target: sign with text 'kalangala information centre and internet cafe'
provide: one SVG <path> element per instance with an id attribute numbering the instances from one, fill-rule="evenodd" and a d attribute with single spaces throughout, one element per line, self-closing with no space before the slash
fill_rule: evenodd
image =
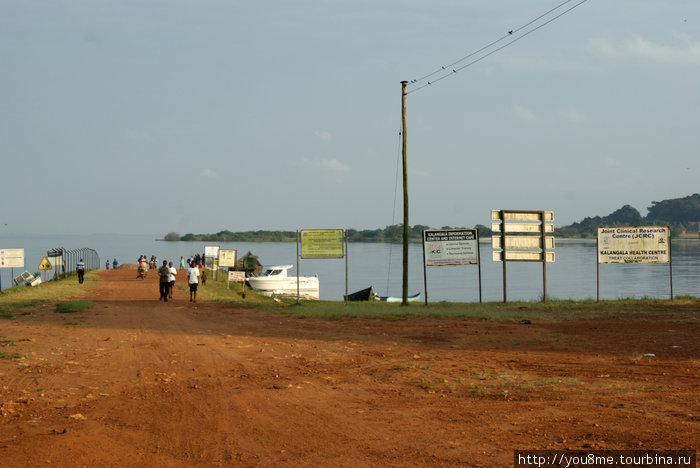
<path id="1" fill-rule="evenodd" d="M 424 230 L 423 234 L 425 266 L 441 266 L 474 265 L 478 264 L 478 239 L 476 229 L 455 229 L 453 230 Z"/>
<path id="2" fill-rule="evenodd" d="M 639 226 L 635 227 L 598 227 L 598 264 L 627 263 L 670 263 L 670 228 L 666 226 Z"/>

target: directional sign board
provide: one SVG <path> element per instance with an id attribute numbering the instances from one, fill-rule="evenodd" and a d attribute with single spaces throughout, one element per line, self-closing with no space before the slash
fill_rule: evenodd
<path id="1" fill-rule="evenodd" d="M 492 223 L 491 228 L 493 232 L 501 233 L 499 232 L 514 233 L 541 233 L 541 227 L 539 224 L 529 223 L 508 223 L 504 225 L 503 223 Z M 554 226 L 551 224 L 545 224 L 544 228 L 546 233 L 554 233 Z"/>
<path id="2" fill-rule="evenodd" d="M 543 252 L 529 251 L 512 251 L 506 250 L 505 255 L 507 261 L 527 261 L 542 262 L 543 256 Z M 502 261 L 504 253 L 503 251 L 495 251 L 491 253 L 493 261 Z M 555 252 L 546 252 L 547 262 L 551 263 L 555 262 Z"/>
<path id="3" fill-rule="evenodd" d="M 491 217 L 493 221 L 491 228 L 494 234 L 500 234 L 492 236 L 493 260 L 498 261 L 526 261 L 554 262 L 554 253 L 548 251 L 554 249 L 555 244 L 553 236 L 546 236 L 554 232 L 553 217 L 553 211 L 519 211 L 491 210 Z"/>
<path id="4" fill-rule="evenodd" d="M 555 262 L 555 255 L 553 250 L 555 246 L 554 237 L 548 234 L 554 233 L 554 217 L 552 211 L 491 210 L 492 227 L 492 260 L 502 262 L 503 268 L 503 292 L 504 302 L 506 302 L 506 264 L 511 261 L 542 262 L 543 284 L 543 302 L 547 299 L 546 263 Z"/>
<path id="5" fill-rule="evenodd" d="M 535 211 L 503 211 L 501 219 L 501 210 L 491 210 L 491 220 L 494 221 L 500 220 L 505 221 L 525 221 L 538 222 L 543 220 L 545 222 L 553 222 L 553 211 L 545 211 L 541 212 Z"/>
<path id="6" fill-rule="evenodd" d="M 524 249 L 531 250 L 542 249 L 542 238 L 538 236 L 505 236 L 505 243 L 506 249 Z M 502 238 L 494 236 L 492 239 L 492 249 L 502 249 Z M 555 244 L 554 237 L 549 236 L 544 238 L 546 243 L 546 249 L 551 250 L 555 249 Z"/>

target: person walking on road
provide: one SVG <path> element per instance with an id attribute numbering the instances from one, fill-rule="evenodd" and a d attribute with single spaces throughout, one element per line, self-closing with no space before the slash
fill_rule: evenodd
<path id="1" fill-rule="evenodd" d="M 196 295 L 199 282 L 199 270 L 197 266 L 193 263 L 187 272 L 189 288 L 190 290 L 190 302 L 196 302 Z"/>
<path id="2" fill-rule="evenodd" d="M 160 295 L 159 302 L 161 299 L 165 302 L 168 301 L 169 281 L 170 274 L 170 270 L 167 264 L 167 260 L 164 260 L 162 267 L 158 269 L 159 277 L 159 283 Z"/>
<path id="3" fill-rule="evenodd" d="M 83 284 L 84 280 L 85 266 L 82 257 L 77 264 L 76 269 L 78 277 L 79 284 Z"/>
<path id="4" fill-rule="evenodd" d="M 172 262 L 169 262 L 169 268 L 170 274 L 168 280 L 168 285 L 169 299 L 172 299 L 174 286 L 177 272 L 176 268 L 174 267 Z"/>

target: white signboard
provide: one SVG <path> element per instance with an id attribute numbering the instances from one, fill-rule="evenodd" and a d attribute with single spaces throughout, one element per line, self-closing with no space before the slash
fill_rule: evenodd
<path id="1" fill-rule="evenodd" d="M 506 261 L 533 261 L 542 262 L 543 258 L 543 252 L 527 251 L 513 251 L 507 250 L 505 254 Z M 498 262 L 503 261 L 504 251 L 494 251 L 492 254 L 492 260 Z M 546 254 L 546 263 L 555 263 L 555 253 L 547 251 Z"/>
<path id="2" fill-rule="evenodd" d="M 24 268 L 24 249 L 0 249 L 0 268 Z"/>
<path id="3" fill-rule="evenodd" d="M 636 227 L 598 227 L 598 264 L 627 263 L 670 263 L 670 231 L 669 227 L 659 226 L 640 226 Z"/>
<path id="4" fill-rule="evenodd" d="M 229 271 L 228 274 L 228 281 L 233 282 L 245 282 L 245 272 L 241 271 Z"/>
<path id="5" fill-rule="evenodd" d="M 204 253 L 205 257 L 212 258 L 218 258 L 219 246 L 205 246 L 204 249 Z"/>
<path id="6" fill-rule="evenodd" d="M 501 210 L 491 210 L 491 220 L 496 221 L 496 220 L 507 221 L 531 221 L 536 222 L 538 221 L 553 222 L 553 211 L 536 212 L 504 211 L 503 214 L 503 219 L 501 219 Z"/>
<path id="7" fill-rule="evenodd" d="M 55 249 L 47 251 L 47 256 L 52 264 L 57 268 L 63 266 L 63 262 L 64 252 L 62 249 Z"/>
<path id="8" fill-rule="evenodd" d="M 474 265 L 478 264 L 478 254 L 477 229 L 452 229 L 450 230 L 427 230 L 423 231 L 423 243 L 425 262 L 425 266 L 443 266 Z"/>

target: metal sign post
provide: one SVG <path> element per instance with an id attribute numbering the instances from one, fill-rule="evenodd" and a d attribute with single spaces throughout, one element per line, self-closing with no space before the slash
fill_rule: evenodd
<path id="1" fill-rule="evenodd" d="M 14 279 L 14 267 L 24 268 L 24 249 L 0 249 L 0 268 L 11 268 L 10 282 L 11 286 Z M 0 291 L 2 291 L 1 279 L 0 281 Z"/>
<path id="2" fill-rule="evenodd" d="M 479 254 L 478 233 L 477 229 L 450 229 L 446 230 L 423 230 L 423 242 L 425 305 L 428 306 L 427 270 L 428 266 L 448 266 L 479 265 Z M 481 280 L 479 267 L 479 302 L 481 302 Z"/>
<path id="3" fill-rule="evenodd" d="M 491 210 L 492 231 L 501 235 L 492 237 L 493 261 L 503 261 L 503 303 L 507 302 L 506 273 L 506 265 L 508 261 L 520 261 L 541 262 L 543 266 L 543 302 L 547 301 L 546 274 L 546 262 L 555 262 L 555 245 L 554 238 L 553 211 L 497 210 Z"/>
<path id="4" fill-rule="evenodd" d="M 599 227 L 597 234 L 597 300 L 599 301 L 600 294 L 599 279 L 599 264 L 605 264 L 656 263 L 669 263 L 670 297 L 673 301 L 673 289 L 671 251 L 671 235 L 669 226 L 635 226 L 633 227 Z"/>
<path id="5" fill-rule="evenodd" d="M 237 251 L 234 249 L 219 249 L 217 253 L 218 255 L 217 261 L 218 265 L 217 267 L 224 267 L 228 268 L 233 267 L 235 268 L 236 264 Z M 227 289 L 229 289 L 229 284 L 231 280 L 231 276 L 229 273 L 227 276 Z"/>
<path id="6" fill-rule="evenodd" d="M 346 305 L 347 303 L 348 266 L 347 253 L 347 233 L 341 229 L 313 229 L 297 231 L 297 263 L 299 263 L 299 256 L 303 259 L 337 259 L 346 258 L 346 263 L 345 267 L 346 271 Z M 299 264 L 297 266 L 297 302 L 299 302 Z"/>

